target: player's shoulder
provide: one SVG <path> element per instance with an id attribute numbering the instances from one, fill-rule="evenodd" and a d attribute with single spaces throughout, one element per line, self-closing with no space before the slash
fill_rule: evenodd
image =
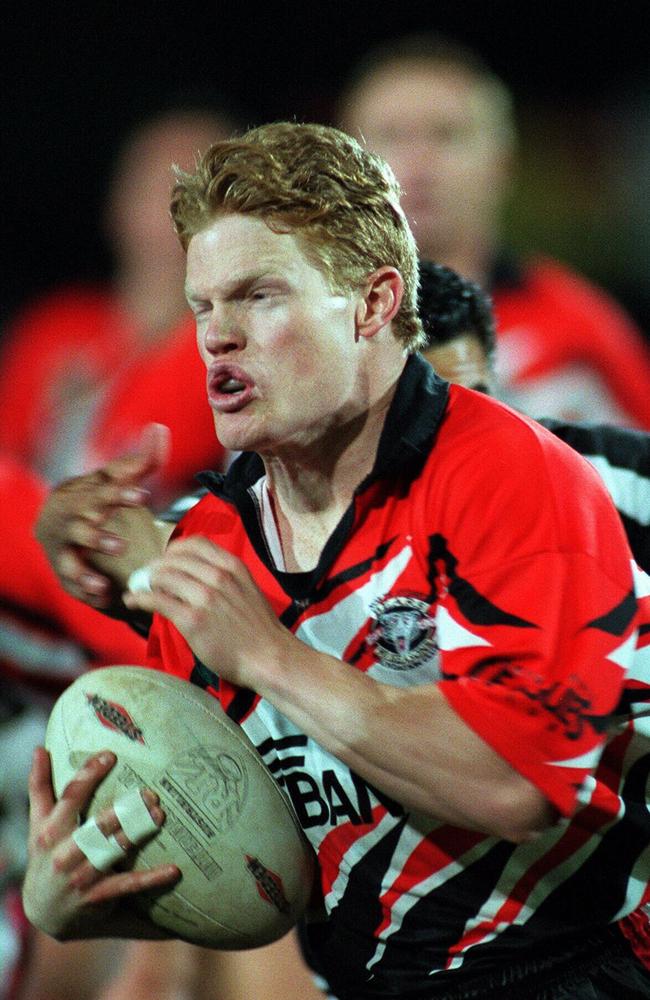
<path id="1" fill-rule="evenodd" d="M 625 319 L 629 322 L 623 309 L 611 294 L 595 281 L 568 264 L 547 256 L 535 256 L 525 262 L 523 269 L 526 285 L 535 291 L 537 295 L 550 302 L 556 302 L 565 311 L 606 313 L 614 318 Z"/>
<path id="2" fill-rule="evenodd" d="M 15 317 L 13 325 L 19 326 L 45 322 L 52 323 L 63 322 L 68 323 L 77 321 L 81 322 L 114 308 L 114 300 L 109 290 L 99 285 L 91 285 L 73 284 L 45 292 L 21 308 Z"/>
<path id="3" fill-rule="evenodd" d="M 558 461 L 581 469 L 585 464 L 571 448 L 536 420 L 500 401 L 481 393 L 454 384 L 450 385 L 448 405 L 439 435 L 439 442 L 460 450 L 465 449 L 476 458 L 483 455 L 488 461 L 491 455 L 495 461 L 502 456 L 507 458 L 509 466 L 513 471 L 527 463 L 547 460 Z"/>
<path id="4" fill-rule="evenodd" d="M 228 535 L 240 529 L 241 519 L 236 509 L 231 503 L 209 491 L 202 490 L 198 493 L 187 496 L 185 508 L 180 501 L 176 507 L 177 517 L 166 517 L 168 521 L 176 521 L 175 537 L 182 537 L 199 533 L 212 537 Z"/>
<path id="5" fill-rule="evenodd" d="M 427 464 L 425 486 L 430 504 L 438 503 L 445 521 L 471 519 L 486 523 L 492 513 L 499 523 L 505 518 L 516 521 L 520 527 L 527 523 L 528 542 L 542 546 L 552 540 L 555 547 L 566 547 L 579 540 L 582 547 L 597 549 L 595 538 L 599 530 L 614 535 L 619 531 L 618 517 L 602 480 L 589 462 L 559 438 L 534 420 L 487 396 L 454 385 L 450 386 L 448 406 Z M 584 518 L 588 508 L 591 516 Z"/>

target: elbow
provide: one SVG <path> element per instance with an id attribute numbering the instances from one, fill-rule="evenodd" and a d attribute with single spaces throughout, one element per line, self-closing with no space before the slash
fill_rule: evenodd
<path id="1" fill-rule="evenodd" d="M 558 813 L 555 808 L 534 785 L 519 775 L 494 793 L 490 814 L 490 833 L 502 839 L 518 844 L 530 842 L 538 837 L 558 821 Z"/>

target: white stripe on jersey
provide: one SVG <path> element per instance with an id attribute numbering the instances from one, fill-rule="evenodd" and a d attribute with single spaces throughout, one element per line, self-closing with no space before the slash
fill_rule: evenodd
<path id="1" fill-rule="evenodd" d="M 27 625 L 23 626 L 12 620 L 5 620 L 0 615 L 0 657 L 4 657 L 17 665 L 25 673 L 37 672 L 59 677 L 80 675 L 88 669 L 88 660 L 81 647 L 71 641 L 61 638 L 49 638 L 43 635 L 39 635 Z"/>
<path id="2" fill-rule="evenodd" d="M 650 576 L 633 561 L 631 562 L 634 584 L 635 593 L 638 599 L 639 598 L 650 596 Z"/>
<path id="3" fill-rule="evenodd" d="M 391 922 L 381 931 L 375 953 L 365 967 L 369 970 L 381 960 L 385 950 L 387 940 L 401 928 L 403 921 L 410 909 L 431 892 L 480 858 L 493 848 L 495 842 L 493 838 L 484 838 L 459 857 L 451 860 L 449 864 L 437 870 L 419 882 L 411 885 L 408 890 L 399 894 L 390 910 Z M 392 858 L 391 868 L 395 873 L 395 878 L 399 875 L 413 852 L 424 839 L 413 826 L 405 826 Z"/>
<path id="4" fill-rule="evenodd" d="M 579 756 L 568 759 L 563 759 L 552 761 L 546 761 L 547 765 L 562 767 L 574 767 L 592 770 L 596 767 L 603 751 L 603 747 L 599 745 Z"/>
<path id="5" fill-rule="evenodd" d="M 408 564 L 413 554 L 411 546 L 407 544 L 383 569 L 371 575 L 366 584 L 352 592 L 328 611 L 310 618 L 301 624 L 295 633 L 297 637 L 317 651 L 327 653 L 341 660 L 347 646 L 368 619 L 368 610 L 373 600 L 383 597 L 392 587 Z"/>
<path id="6" fill-rule="evenodd" d="M 637 654 L 638 630 L 635 630 L 627 639 L 607 655 L 607 659 L 623 669 L 626 673 L 632 669 Z"/>
<path id="7" fill-rule="evenodd" d="M 358 863 L 387 835 L 397 822 L 396 818 L 387 813 L 376 826 L 354 841 L 342 856 L 337 877 L 333 881 L 330 891 L 324 896 L 324 903 L 328 914 L 343 897 L 349 881 L 349 874 Z"/>
<path id="8" fill-rule="evenodd" d="M 650 481 L 632 470 L 613 465 L 602 455 L 584 455 L 601 476 L 618 510 L 627 516 L 646 526 L 650 526 Z"/>
<path id="9" fill-rule="evenodd" d="M 492 646 L 490 642 L 484 638 L 473 633 L 456 621 L 444 606 L 438 605 L 435 615 L 437 630 L 436 636 L 439 649 L 447 651 L 476 646 Z"/>
<path id="10" fill-rule="evenodd" d="M 448 968 L 457 970 L 463 963 L 465 954 L 472 948 L 486 943 L 496 937 L 500 931 L 511 923 L 516 926 L 525 924 L 551 893 L 598 848 L 601 841 L 600 835 L 593 836 L 577 851 L 568 857 L 564 857 L 561 864 L 549 869 L 545 876 L 534 883 L 525 901 L 523 897 L 518 899 L 520 907 L 518 913 L 511 919 L 499 921 L 497 917 L 504 904 L 511 910 L 515 904 L 515 888 L 522 878 L 522 873 L 527 872 L 546 855 L 552 852 L 565 834 L 568 822 L 558 823 L 556 836 L 549 841 L 549 830 L 542 840 L 519 845 L 512 854 L 490 896 L 482 905 L 480 912 L 466 923 L 465 934 L 469 933 L 482 924 L 492 925 L 465 946 L 462 952 L 455 956 Z M 627 906 L 626 912 L 630 912 L 631 907 Z"/>
<path id="11" fill-rule="evenodd" d="M 626 902 L 613 920 L 617 921 L 639 907 L 647 889 L 648 883 L 648 871 L 650 871 L 650 845 L 639 856 L 626 885 Z"/>

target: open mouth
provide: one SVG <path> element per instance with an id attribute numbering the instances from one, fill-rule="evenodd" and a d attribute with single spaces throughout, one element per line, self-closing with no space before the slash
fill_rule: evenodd
<path id="1" fill-rule="evenodd" d="M 219 392 L 229 395 L 235 394 L 242 391 L 246 388 L 246 384 L 240 380 L 232 378 L 228 378 L 219 384 L 218 389 Z"/>
<path id="2" fill-rule="evenodd" d="M 243 370 L 235 366 L 221 362 L 216 364 L 209 369 L 207 379 L 208 397 L 211 407 L 220 412 L 233 412 L 243 407 L 253 398 L 254 382 Z"/>

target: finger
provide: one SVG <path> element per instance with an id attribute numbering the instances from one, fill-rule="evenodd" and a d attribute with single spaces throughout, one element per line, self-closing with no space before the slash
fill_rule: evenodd
<path id="1" fill-rule="evenodd" d="M 151 468 L 159 468 L 167 461 L 171 447 L 171 431 L 169 427 L 160 423 L 153 422 L 144 427 L 139 444 L 139 451 L 148 461 Z"/>
<path id="2" fill-rule="evenodd" d="M 196 534 L 180 540 L 170 542 L 166 552 L 171 556 L 180 553 L 185 553 L 200 559 L 212 565 L 218 566 L 234 572 L 240 568 L 245 569 L 244 565 L 236 556 L 217 545 L 203 535 Z"/>
<path id="3" fill-rule="evenodd" d="M 40 746 L 35 748 L 32 759 L 32 767 L 29 775 L 28 786 L 31 819 L 38 823 L 49 815 L 55 804 L 55 799 L 51 776 L 51 764 L 49 754 L 44 747 Z"/>
<path id="4" fill-rule="evenodd" d="M 133 871 L 114 874 L 96 881 L 85 893 L 85 902 L 92 905 L 106 903 L 124 896 L 130 896 L 139 892 L 148 892 L 169 887 L 179 881 L 182 876 L 180 869 L 174 865 L 165 864 L 145 871 Z"/>
<path id="5" fill-rule="evenodd" d="M 85 812 L 96 789 L 100 783 L 116 763 L 116 755 L 109 751 L 103 751 L 89 757 L 64 788 L 50 817 L 50 825 L 59 832 L 65 828 L 66 834 L 76 826 L 78 814 Z"/>
<path id="6" fill-rule="evenodd" d="M 60 551 L 54 565 L 55 570 L 62 584 L 71 595 L 86 602 L 99 601 L 98 606 L 103 606 L 108 597 L 110 589 L 110 582 L 109 578 L 92 569 L 81 557 L 77 551 L 71 547 L 64 547 Z"/>
<path id="7" fill-rule="evenodd" d="M 70 518 L 67 525 L 65 542 L 90 550 L 110 554 L 121 553 L 125 548 L 127 543 L 123 537 L 110 528 L 102 527 L 98 520 L 93 520 L 85 516 Z M 110 520 L 115 508 L 106 508 L 103 519 L 104 523 Z"/>
<path id="8" fill-rule="evenodd" d="M 60 848 L 53 862 L 57 872 L 70 873 L 69 885 L 76 889 L 85 889 L 100 875 L 125 862 L 131 853 L 157 833 L 164 822 L 165 816 L 159 804 L 158 796 L 149 789 L 143 790 L 133 788 L 118 799 L 112 807 L 85 821 Z"/>
<path id="9" fill-rule="evenodd" d="M 106 872 L 116 863 L 124 860 L 129 851 L 140 845 L 158 831 L 164 822 L 165 816 L 156 793 L 149 789 L 140 790 L 137 786 L 117 799 L 113 806 L 102 810 L 75 829 L 70 837 L 62 843 L 56 854 L 55 867 L 58 872 L 71 872 L 87 860 L 97 871 Z"/>
<path id="10" fill-rule="evenodd" d="M 150 590 L 139 589 L 135 591 L 128 590 L 123 592 L 122 601 L 129 610 L 146 612 L 152 614 L 156 612 L 173 621 L 178 625 L 177 614 L 187 608 L 186 604 L 173 596 L 159 590 L 155 593 Z"/>
<path id="11" fill-rule="evenodd" d="M 64 488 L 60 488 L 52 501 L 51 519 L 57 521 L 57 531 L 67 526 L 72 519 L 81 518 L 93 524 L 100 525 L 108 519 L 116 508 L 146 505 L 149 499 L 149 491 L 132 483 L 118 483 L 111 480 L 109 466 L 86 477 L 81 477 Z"/>
<path id="12" fill-rule="evenodd" d="M 170 449 L 171 438 L 169 428 L 161 424 L 153 423 L 146 426 L 143 431 L 136 452 L 121 456 L 106 465 L 103 471 L 114 482 L 120 484 L 144 479 L 160 469 L 167 460 Z"/>

